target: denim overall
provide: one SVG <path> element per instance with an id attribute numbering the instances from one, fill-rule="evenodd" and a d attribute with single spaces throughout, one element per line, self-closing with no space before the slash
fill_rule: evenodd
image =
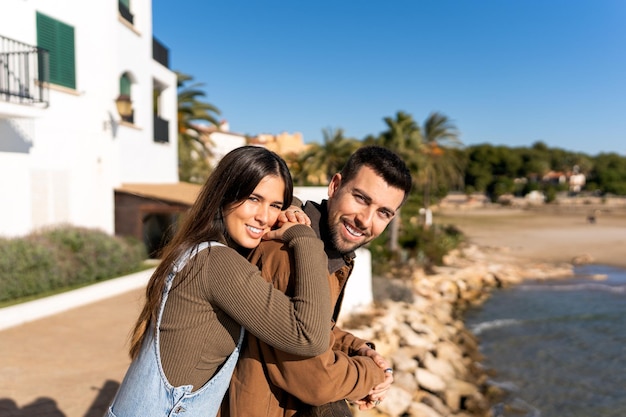
<path id="1" fill-rule="evenodd" d="M 160 357 L 159 342 L 159 328 L 164 308 L 174 277 L 185 265 L 188 259 L 209 246 L 222 245 L 217 242 L 204 242 L 184 253 L 175 264 L 172 271 L 168 276 L 159 310 L 156 326 L 157 332 L 155 338 L 153 329 L 149 331 L 144 340 L 138 357 L 132 362 L 116 395 L 105 416 L 110 417 L 212 417 L 217 414 L 224 395 L 229 385 L 234 368 L 237 361 L 245 332 L 243 327 L 236 347 L 218 372 L 205 384 L 197 391 L 191 393 L 193 386 L 189 385 L 174 387 L 168 382 L 163 370 Z"/>

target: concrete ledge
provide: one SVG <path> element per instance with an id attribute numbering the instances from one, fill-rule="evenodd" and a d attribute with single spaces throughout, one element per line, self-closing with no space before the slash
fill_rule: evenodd
<path id="1" fill-rule="evenodd" d="M 75 290 L 20 304 L 0 309 L 0 331 L 51 315 L 94 302 L 145 286 L 156 267 L 125 276 L 108 280 Z"/>

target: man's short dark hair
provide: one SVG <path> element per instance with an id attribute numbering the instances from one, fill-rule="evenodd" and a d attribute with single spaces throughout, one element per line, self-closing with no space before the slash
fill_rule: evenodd
<path id="1" fill-rule="evenodd" d="M 373 170 L 384 179 L 387 184 L 404 191 L 404 202 L 410 193 L 412 185 L 412 178 L 410 172 L 405 163 L 396 153 L 386 148 L 379 146 L 363 146 L 353 153 L 341 171 L 342 179 L 342 183 L 346 183 L 352 180 L 362 166 L 367 166 Z"/>

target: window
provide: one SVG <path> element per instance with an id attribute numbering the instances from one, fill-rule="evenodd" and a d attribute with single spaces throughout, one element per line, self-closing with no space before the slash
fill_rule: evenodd
<path id="1" fill-rule="evenodd" d="M 41 13 L 37 12 L 37 40 L 38 46 L 49 51 L 49 82 L 74 89 L 76 88 L 75 55 L 75 51 L 74 28 L 66 24 L 45 15 Z"/>
<path id="2" fill-rule="evenodd" d="M 130 11 L 130 0 L 119 0 L 118 3 L 118 7 L 120 15 L 127 21 L 131 24 L 133 24 L 134 19 L 133 15 Z"/>
<path id="3" fill-rule="evenodd" d="M 124 73 L 120 78 L 120 95 L 131 96 L 131 85 L 132 83 L 130 78 L 127 73 Z"/>
<path id="4" fill-rule="evenodd" d="M 153 119 L 154 137 L 154 141 L 157 142 L 165 143 L 169 142 L 169 122 L 165 120 L 160 117 L 161 99 L 162 90 L 164 87 L 159 83 L 155 81 L 153 88 Z"/>

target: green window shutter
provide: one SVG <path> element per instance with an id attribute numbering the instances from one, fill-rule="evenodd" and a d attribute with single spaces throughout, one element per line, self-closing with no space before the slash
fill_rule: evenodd
<path id="1" fill-rule="evenodd" d="M 49 59 L 48 63 L 49 67 L 49 81 L 55 82 L 58 77 L 57 70 L 58 53 L 56 53 L 55 28 L 54 20 L 37 12 L 37 42 L 38 46 L 49 51 Z"/>
<path id="2" fill-rule="evenodd" d="M 123 74 L 120 78 L 120 95 L 126 95 L 130 97 L 131 95 L 131 82 L 127 74 Z"/>
<path id="3" fill-rule="evenodd" d="M 76 88 L 75 59 L 74 28 L 59 22 L 58 27 L 59 55 L 61 58 L 59 64 L 59 68 L 60 74 L 59 81 L 61 85 L 72 88 Z"/>
<path id="4" fill-rule="evenodd" d="M 130 0 L 120 0 L 118 1 L 128 9 L 130 10 Z"/>
<path id="5" fill-rule="evenodd" d="M 49 51 L 49 70 L 50 82 L 74 89 L 76 88 L 75 57 L 75 51 L 74 28 L 38 12 L 37 13 L 37 38 L 38 46 Z"/>

